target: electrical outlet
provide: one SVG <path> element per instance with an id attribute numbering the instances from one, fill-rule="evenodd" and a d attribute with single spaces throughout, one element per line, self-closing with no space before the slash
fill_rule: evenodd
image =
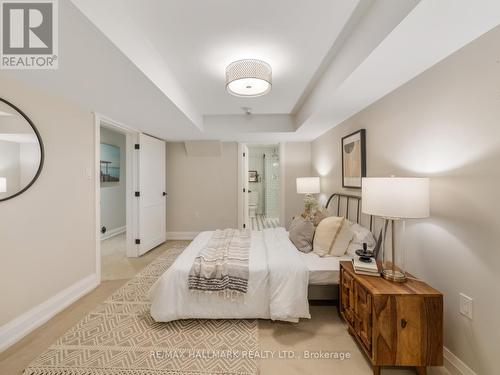
<path id="1" fill-rule="evenodd" d="M 468 318 L 472 320 L 473 318 L 473 299 L 470 297 L 462 293 L 460 293 L 460 313 Z"/>

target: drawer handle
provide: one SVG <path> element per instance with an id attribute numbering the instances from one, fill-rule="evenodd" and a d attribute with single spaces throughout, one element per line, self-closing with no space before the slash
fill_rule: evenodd
<path id="1" fill-rule="evenodd" d="M 403 329 L 407 326 L 407 322 L 406 319 L 401 319 L 401 326 Z"/>

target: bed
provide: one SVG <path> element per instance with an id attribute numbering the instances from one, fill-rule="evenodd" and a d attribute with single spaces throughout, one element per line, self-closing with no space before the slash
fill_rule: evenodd
<path id="1" fill-rule="evenodd" d="M 188 276 L 195 257 L 211 237 L 212 232 L 201 232 L 150 289 L 149 294 L 151 302 L 151 315 L 156 321 L 165 322 L 174 320 L 195 318 L 202 319 L 234 319 L 257 318 L 296 322 L 301 318 L 310 318 L 307 296 L 308 280 L 308 270 L 295 247 L 288 239 L 288 235 L 284 228 L 270 228 L 260 232 L 252 231 L 251 238 L 249 268 L 250 275 L 247 292 L 241 297 L 232 299 L 189 290 L 187 283 Z"/>
<path id="2" fill-rule="evenodd" d="M 340 266 L 340 261 L 347 260 L 351 260 L 355 254 L 355 250 L 361 247 L 352 243 L 343 257 L 320 257 L 314 253 L 300 254 L 309 271 L 308 300 L 338 300 L 338 289 Z M 342 216 L 354 223 L 361 225 L 369 229 L 372 234 L 377 230 L 381 228 L 382 222 L 376 222 L 376 218 L 371 215 L 362 214 L 361 209 L 361 197 L 353 195 L 341 193 L 334 193 L 329 197 L 325 206 L 329 214 L 335 216 Z"/>
<path id="3" fill-rule="evenodd" d="M 248 289 L 246 295 L 233 299 L 220 297 L 211 294 L 194 292 L 188 288 L 187 280 L 194 259 L 211 238 L 212 232 L 203 232 L 198 235 L 169 268 L 156 282 L 149 291 L 149 297 L 151 301 L 151 315 L 156 321 L 165 322 L 181 319 L 237 319 L 256 318 L 296 322 L 303 318 L 310 318 L 308 299 L 337 299 L 340 261 L 344 259 L 350 259 L 349 255 L 342 257 L 320 257 L 313 253 L 305 254 L 298 251 L 289 239 L 285 228 L 270 228 L 263 231 L 253 231 L 251 236 Z M 360 197 L 335 193 L 329 199 L 326 206 L 329 212 L 337 216 L 343 216 L 360 224 Z M 372 231 L 372 220 L 370 216 L 369 224 Z"/>

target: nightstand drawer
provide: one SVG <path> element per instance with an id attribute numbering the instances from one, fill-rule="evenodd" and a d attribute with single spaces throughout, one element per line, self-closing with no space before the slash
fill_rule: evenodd
<path id="1" fill-rule="evenodd" d="M 353 280 L 351 276 L 346 272 L 342 268 L 340 279 L 341 284 L 340 288 L 341 308 L 341 312 L 344 317 L 348 323 L 354 326 L 354 297 Z"/>
<path id="2" fill-rule="evenodd" d="M 365 288 L 358 283 L 354 281 L 355 303 L 355 331 L 361 340 L 366 349 L 371 353 L 372 327 L 372 296 Z"/>

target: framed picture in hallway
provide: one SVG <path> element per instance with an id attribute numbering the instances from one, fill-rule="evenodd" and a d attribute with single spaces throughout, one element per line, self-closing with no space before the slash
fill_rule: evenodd
<path id="1" fill-rule="evenodd" d="M 257 171 L 253 170 L 252 170 L 250 171 L 249 172 L 249 180 L 247 181 L 252 182 L 258 182 L 258 175 Z"/>
<path id="2" fill-rule="evenodd" d="M 365 129 L 361 129 L 342 138 L 341 142 L 342 150 L 342 186 L 345 188 L 353 188 L 360 189 L 362 177 L 366 177 L 366 148 L 365 144 L 366 138 L 366 133 Z"/>
<path id="3" fill-rule="evenodd" d="M 100 148 L 100 183 L 113 182 L 120 182 L 120 148 L 117 146 L 101 143 Z"/>

